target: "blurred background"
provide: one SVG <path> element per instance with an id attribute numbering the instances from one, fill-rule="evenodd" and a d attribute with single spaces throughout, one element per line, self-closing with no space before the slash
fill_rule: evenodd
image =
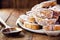
<path id="1" fill-rule="evenodd" d="M 0 9 L 3 8 L 16 8 L 14 9 L 18 8 L 16 9 L 25 8 L 30 8 L 39 3 L 44 1 L 48 1 L 46 0 L 0 0 Z"/>

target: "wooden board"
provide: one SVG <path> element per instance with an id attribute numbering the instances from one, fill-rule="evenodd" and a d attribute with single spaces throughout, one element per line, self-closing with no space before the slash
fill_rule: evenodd
<path id="1" fill-rule="evenodd" d="M 9 18 L 6 23 L 10 26 L 13 27 L 13 26 L 18 27 L 15 25 L 15 22 L 16 22 L 17 18 L 19 17 L 20 13 L 24 13 L 26 10 L 20 10 L 20 11 L 14 10 Z M 32 35 L 31 33 L 25 32 L 20 34 L 22 34 L 22 37 L 19 36 L 14 38 L 14 37 L 5 37 L 3 36 L 1 37 L 1 40 L 30 40 Z M 24 33 L 26 33 L 24 34 Z M 21 12 L 20 12 L 21 11 Z"/>
<path id="2" fill-rule="evenodd" d="M 60 40 L 60 36 L 56 37 L 52 37 L 45 35 L 32 33 L 22 30 L 24 31 L 21 33 L 21 35 L 13 37 L 8 37 L 4 36 L 0 31 L 0 40 Z M 3 20 L 6 21 L 7 24 L 12 27 L 14 26 L 17 27 L 17 25 L 15 25 L 15 23 L 17 19 L 19 16 L 20 15 L 22 14 L 20 13 L 25 13 L 27 10 L 26 9 L 14 10 L 12 12 L 8 11 L 11 9 L 7 10 L 7 11 L 9 13 L 4 12 L 5 11 L 6 11 L 4 8 L 3 14 L 0 13 L 0 18 L 1 16 Z M 1 9 L 0 11 L 1 13 L 2 12 Z M 8 19 L 7 20 L 7 18 L 8 18 Z"/>
<path id="3" fill-rule="evenodd" d="M 56 37 L 49 36 L 40 34 L 33 34 L 33 36 L 32 40 L 60 40 L 60 36 Z"/>

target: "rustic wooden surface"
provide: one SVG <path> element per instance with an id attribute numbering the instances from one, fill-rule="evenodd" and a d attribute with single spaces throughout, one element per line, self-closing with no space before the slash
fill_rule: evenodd
<path id="1" fill-rule="evenodd" d="M 4 36 L 0 31 L 0 40 L 60 40 L 60 39 L 59 35 L 58 37 L 52 37 L 45 35 L 37 34 L 28 32 L 23 30 L 23 31 L 20 36 L 10 37 L 8 37 Z M 15 25 L 15 23 L 17 19 L 19 16 L 20 15 L 23 13 L 24 13 L 29 9 L 22 9 L 18 10 L 12 9 L 1 9 L 0 12 L 0 16 L 9 26 L 14 27 L 14 26 L 17 27 L 17 25 Z"/>

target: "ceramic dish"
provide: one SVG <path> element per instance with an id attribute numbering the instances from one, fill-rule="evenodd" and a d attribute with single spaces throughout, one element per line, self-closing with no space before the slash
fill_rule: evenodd
<path id="1" fill-rule="evenodd" d="M 20 19 L 19 17 L 16 22 L 17 25 L 23 29 L 31 32 L 43 34 L 51 35 L 56 36 L 60 34 L 60 31 L 46 31 L 42 29 L 38 30 L 34 30 L 24 27 L 22 23 L 19 21 Z"/>

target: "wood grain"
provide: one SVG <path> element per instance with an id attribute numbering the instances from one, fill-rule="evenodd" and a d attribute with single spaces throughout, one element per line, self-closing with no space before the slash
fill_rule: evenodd
<path id="1" fill-rule="evenodd" d="M 27 11 L 29 10 L 27 9 L 23 9 L 25 10 L 21 9 L 19 10 L 14 10 L 11 15 L 9 19 L 8 19 L 6 23 L 11 26 L 16 26 L 16 21 L 18 17 L 22 14 L 23 14 Z"/>
<path id="2" fill-rule="evenodd" d="M 32 40 L 60 40 L 60 36 L 54 37 L 45 35 L 37 34 L 33 34 L 33 36 Z"/>
<path id="3" fill-rule="evenodd" d="M 24 10 L 23 11 L 22 9 L 18 11 L 16 10 L 13 11 L 11 16 L 10 17 L 7 21 L 6 23 L 10 26 L 13 27 L 15 27 L 13 26 L 17 27 L 16 22 L 16 21 L 19 16 L 19 14 L 20 16 L 22 12 L 23 13 L 27 11 L 26 9 Z M 15 36 L 15 38 L 11 37 L 9 37 L 5 40 L 30 40 L 32 36 L 32 33 L 30 33 L 25 31 L 23 32 L 22 33 L 23 37 L 22 38 L 20 37 L 16 38 Z"/>
<path id="4" fill-rule="evenodd" d="M 2 0 L 1 3 L 2 8 L 30 8 L 39 3 L 43 1 L 46 1 L 44 0 Z"/>
<path id="5" fill-rule="evenodd" d="M 37 34 L 28 32 L 23 30 L 21 33 L 21 35 L 13 37 L 8 37 L 4 36 L 0 31 L 0 40 L 60 40 L 60 36 L 54 37 L 49 36 L 45 35 Z M 24 13 L 30 9 L 23 9 L 17 10 L 13 9 L 15 10 L 10 9 L 12 10 L 8 9 L 10 10 L 6 9 L 2 9 L 4 10 L 0 10 L 0 16 L 5 22 L 6 20 L 6 22 L 9 26 L 13 27 L 15 27 L 13 26 L 18 27 L 15 23 L 16 23 L 16 21 L 20 14 L 21 15 L 23 13 Z"/>

